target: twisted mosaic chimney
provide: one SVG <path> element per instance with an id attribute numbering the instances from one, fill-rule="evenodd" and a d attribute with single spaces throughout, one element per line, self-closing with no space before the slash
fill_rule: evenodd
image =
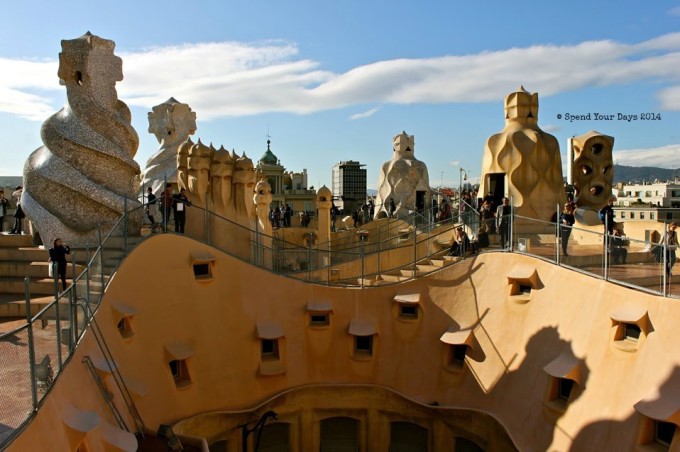
<path id="1" fill-rule="evenodd" d="M 108 231 L 123 213 L 127 197 L 128 210 L 141 206 L 136 199 L 136 191 L 139 181 L 140 167 L 133 159 L 139 143 L 137 134 L 131 125 L 131 115 L 127 105 L 118 99 L 115 84 L 123 79 L 121 58 L 114 55 L 115 42 L 88 33 L 74 40 L 62 40 L 58 74 L 61 84 L 66 87 L 67 103 L 60 111 L 49 118 L 42 124 L 41 137 L 44 145 L 31 154 L 24 166 L 24 191 L 22 202 L 24 211 L 47 245 L 59 237 L 72 246 L 82 246 L 97 243 L 97 229 L 100 224 L 103 231 Z M 141 208 L 128 221 L 129 232 L 138 234 L 141 226 Z"/>

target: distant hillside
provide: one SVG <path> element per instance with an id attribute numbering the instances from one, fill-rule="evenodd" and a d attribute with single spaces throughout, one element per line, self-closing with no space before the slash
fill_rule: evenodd
<path id="1" fill-rule="evenodd" d="M 654 167 L 634 167 L 619 165 L 614 165 L 614 183 L 622 182 L 626 183 L 633 182 L 639 182 L 643 181 L 652 182 L 656 180 L 663 182 L 676 179 L 677 177 L 680 181 L 680 168 L 676 169 L 669 169 Z"/>

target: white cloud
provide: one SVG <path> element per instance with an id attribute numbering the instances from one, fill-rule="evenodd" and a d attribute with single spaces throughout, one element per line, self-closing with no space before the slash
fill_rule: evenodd
<path id="1" fill-rule="evenodd" d="M 449 162 L 450 165 L 455 167 L 459 167 L 461 162 L 459 161 L 461 160 L 454 160 Z"/>
<path id="2" fill-rule="evenodd" d="M 675 144 L 654 148 L 629 149 L 613 152 L 613 159 L 616 164 L 637 167 L 648 166 L 672 169 L 680 168 L 680 144 Z"/>
<path id="3" fill-rule="evenodd" d="M 521 84 L 529 82 L 528 88 L 544 96 L 594 86 L 606 86 L 652 80 L 663 87 L 657 94 L 663 108 L 680 111 L 680 33 L 671 33 L 632 45 L 608 41 L 590 41 L 570 46 L 540 45 L 467 55 L 417 59 L 393 59 L 357 67 L 340 74 L 324 70 L 314 61 L 296 58 L 299 50 L 293 44 L 277 41 L 254 44 L 231 42 L 203 43 L 144 49 L 138 52 L 121 53 L 125 80 L 117 84 L 118 96 L 130 105 L 149 109 L 172 96 L 190 105 L 202 119 L 273 112 L 307 113 L 368 103 L 381 104 L 443 103 L 496 101 Z M 41 61 L 0 59 L 0 110 L 34 119 L 44 119 L 46 112 L 59 109 L 45 93 L 62 89 L 58 84 L 56 60 Z M 376 112 L 371 111 L 352 117 L 356 119 Z M 575 71 L 574 67 L 589 68 Z"/>
<path id="4" fill-rule="evenodd" d="M 680 16 L 680 6 L 676 6 L 668 11 L 668 14 L 675 16 Z"/>
<path id="5" fill-rule="evenodd" d="M 680 110 L 680 86 L 676 86 L 668 88 L 659 91 L 658 95 L 662 108 L 669 110 Z"/>
<path id="6" fill-rule="evenodd" d="M 562 129 L 561 128 L 559 125 L 547 124 L 549 125 L 541 126 L 541 128 L 542 130 L 549 133 L 558 132 Z"/>
<path id="7" fill-rule="evenodd" d="M 378 111 L 379 111 L 379 108 L 374 108 L 365 112 L 352 115 L 350 117 L 351 120 L 361 119 L 369 117 L 373 115 Z"/>

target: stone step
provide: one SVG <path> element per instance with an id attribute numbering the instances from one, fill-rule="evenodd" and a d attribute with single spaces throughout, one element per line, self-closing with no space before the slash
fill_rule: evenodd
<path id="1" fill-rule="evenodd" d="M 379 276 L 385 281 L 390 282 L 400 282 L 408 278 L 404 278 L 403 275 L 399 274 L 400 275 L 383 273 Z"/>
<path id="2" fill-rule="evenodd" d="M 104 245 L 105 249 L 108 248 L 117 248 L 122 250 L 125 244 L 125 238 L 121 236 L 110 236 L 106 241 Z M 136 246 L 140 243 L 146 239 L 146 237 L 138 236 L 128 236 L 127 241 L 128 249 Z"/>
<path id="3" fill-rule="evenodd" d="M 382 285 L 389 284 L 392 282 L 382 278 L 381 276 L 376 276 L 378 277 L 374 277 L 360 278 L 358 279 L 358 283 L 359 285 L 370 286 L 377 286 Z"/>
<path id="4" fill-rule="evenodd" d="M 0 247 L 31 247 L 33 244 L 32 240 L 32 236 L 28 234 L 14 234 L 0 233 Z"/>
<path id="5" fill-rule="evenodd" d="M 22 261 L 0 261 L 0 275 L 12 277 L 22 277 L 29 276 L 33 278 L 49 278 L 49 269 L 50 263 L 46 261 L 38 261 L 34 262 Z M 77 264 L 76 269 L 77 274 L 83 271 L 84 266 Z M 67 275 L 72 275 L 72 265 L 69 263 L 67 270 Z"/>
<path id="6" fill-rule="evenodd" d="M 54 281 L 50 278 L 31 278 L 29 286 L 29 290 L 32 296 L 37 295 L 47 295 L 54 294 Z M 24 277 L 16 277 L 2 276 L 0 279 L 0 293 L 8 293 L 19 294 L 24 293 Z M 67 278 L 67 285 L 72 282 Z"/>
<path id="7" fill-rule="evenodd" d="M 47 262 L 49 258 L 49 254 L 48 250 L 40 247 L 0 247 L 0 261 L 8 261 L 41 262 Z"/>
<path id="8" fill-rule="evenodd" d="M 24 294 L 0 294 L 0 317 L 18 317 L 25 318 L 26 314 L 26 304 Z M 41 310 L 54 301 L 54 295 L 35 295 L 31 294 L 30 312 L 31 316 L 37 315 Z"/>
<path id="9" fill-rule="evenodd" d="M 418 264 L 417 267 L 417 271 L 419 272 L 426 273 L 431 272 L 437 270 L 441 268 L 441 266 L 439 266 L 431 264 Z"/>
<path id="10" fill-rule="evenodd" d="M 434 266 L 441 268 L 451 264 L 452 262 L 442 258 L 440 259 L 431 259 L 431 264 Z"/>
<path id="11" fill-rule="evenodd" d="M 410 278 L 416 278 L 414 277 L 420 276 L 420 272 L 416 269 L 401 269 L 400 272 L 403 277 Z"/>
<path id="12" fill-rule="evenodd" d="M 454 263 L 460 261 L 461 259 L 461 257 L 457 256 L 450 256 L 446 255 L 441 258 L 450 263 Z"/>

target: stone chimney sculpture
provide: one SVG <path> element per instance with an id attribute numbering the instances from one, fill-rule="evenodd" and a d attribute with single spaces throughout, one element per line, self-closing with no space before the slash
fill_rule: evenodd
<path id="1" fill-rule="evenodd" d="M 67 101 L 63 109 L 46 120 L 42 125 L 41 136 L 44 145 L 31 154 L 25 164 L 24 171 L 25 188 L 22 200 L 23 209 L 46 245 L 58 237 L 72 246 L 93 245 L 97 243 L 97 229 L 100 224 L 104 231 L 118 220 L 126 209 L 130 210 L 141 205 L 136 199 L 140 170 L 139 166 L 133 159 L 139 143 L 137 134 L 131 125 L 131 114 L 127 106 L 117 98 L 115 83 L 123 80 L 122 59 L 114 54 L 115 42 L 87 33 L 79 38 L 61 41 L 62 51 L 59 55 L 58 77 L 66 89 Z M 141 208 L 128 219 L 129 232 L 139 234 L 142 216 Z"/>
<path id="2" fill-rule="evenodd" d="M 154 106 L 148 114 L 149 127 L 148 131 L 154 135 L 160 144 L 158 151 L 148 159 L 145 169 L 142 174 L 142 187 L 145 191 L 147 186 L 151 186 L 156 196 L 162 191 L 164 182 L 177 184 L 177 169 L 176 162 L 178 147 L 196 132 L 196 113 L 192 111 L 189 105 L 179 102 L 175 98 L 171 98 L 161 104 Z"/>
<path id="3" fill-rule="evenodd" d="M 375 217 L 378 218 L 381 213 L 388 210 L 390 199 L 394 199 L 396 207 L 395 216 L 400 217 L 408 215 L 409 210 L 424 209 L 430 205 L 430 197 L 429 178 L 427 166 L 421 161 L 414 157 L 415 147 L 414 137 L 404 131 L 393 138 L 393 159 L 382 164 L 376 200 L 377 207 Z"/>
<path id="4" fill-rule="evenodd" d="M 572 167 L 572 177 L 575 193 L 575 202 L 577 206 L 577 217 L 580 221 L 591 225 L 600 223 L 597 211 L 606 205 L 612 195 L 613 173 L 613 158 L 612 154 L 614 142 L 614 137 L 608 136 L 595 131 L 591 131 L 583 135 L 571 139 L 574 152 L 574 161 Z"/>
<path id="5" fill-rule="evenodd" d="M 538 94 L 528 92 L 521 86 L 518 91 L 509 94 L 505 99 L 505 128 L 499 133 L 494 135 L 487 140 L 484 151 L 482 165 L 482 175 L 478 196 L 483 197 L 491 193 L 495 198 L 496 205 L 499 205 L 503 196 L 511 197 L 516 215 L 549 221 L 556 212 L 558 204 L 563 204 L 566 199 L 562 171 L 562 166 L 558 141 L 554 136 L 543 131 L 538 125 Z"/>

